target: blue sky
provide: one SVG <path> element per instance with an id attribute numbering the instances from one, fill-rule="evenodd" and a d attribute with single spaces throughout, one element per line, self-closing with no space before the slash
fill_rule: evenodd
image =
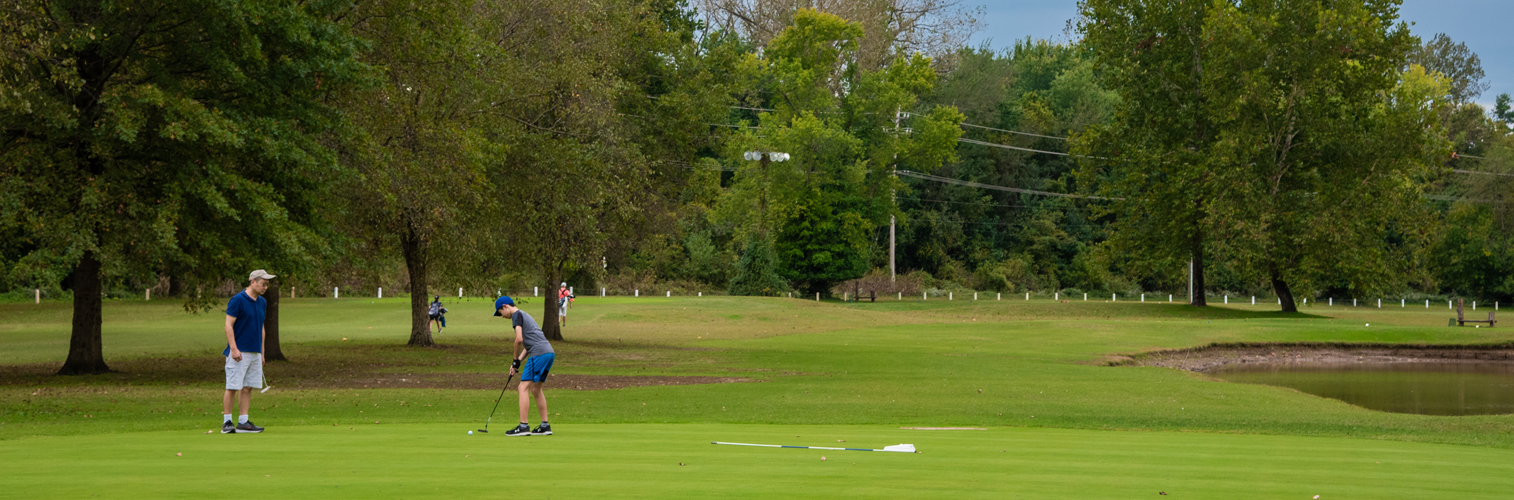
<path id="1" fill-rule="evenodd" d="M 1457 42 L 1463 42 L 1480 57 L 1490 88 L 1477 100 L 1490 109 L 1495 96 L 1501 93 L 1514 93 L 1514 0 L 1404 0 L 1400 13 L 1401 20 L 1413 23 L 1410 30 L 1425 40 L 1439 33 L 1445 33 Z M 1077 14 L 1076 0 L 1009 0 L 994 2 L 964 0 L 963 5 L 982 4 L 986 12 L 981 19 L 986 26 L 973 39 L 974 46 L 988 40 L 995 49 L 1011 45 L 1015 40 L 1027 37 L 1065 41 L 1064 30 L 1067 21 Z"/>

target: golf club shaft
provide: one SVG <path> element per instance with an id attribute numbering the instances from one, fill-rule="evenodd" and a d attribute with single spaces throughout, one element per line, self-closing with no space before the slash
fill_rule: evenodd
<path id="1" fill-rule="evenodd" d="M 487 432 L 487 428 L 492 421 L 492 417 L 495 413 L 503 397 L 503 394 L 507 391 L 509 384 L 513 379 L 513 374 L 506 378 L 508 379 L 496 400 L 496 404 L 491 411 L 490 416 L 486 420 L 486 424 L 484 430 L 482 431 Z"/>

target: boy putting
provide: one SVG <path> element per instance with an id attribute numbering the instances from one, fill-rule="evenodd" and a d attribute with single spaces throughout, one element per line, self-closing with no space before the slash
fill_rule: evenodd
<path id="1" fill-rule="evenodd" d="M 248 416 L 252 389 L 262 387 L 263 368 L 264 360 L 261 353 L 265 338 L 264 321 L 266 314 L 267 300 L 262 297 L 268 286 L 268 280 L 275 277 L 261 269 L 252 272 L 249 277 L 249 285 L 231 298 L 227 305 L 224 331 L 228 344 L 223 353 L 225 360 L 226 383 L 223 398 L 223 420 L 222 433 L 259 433 L 265 429 L 252 424 Z M 235 425 L 232 420 L 233 399 L 239 395 L 240 415 Z"/>
<path id="2" fill-rule="evenodd" d="M 506 432 L 506 436 L 552 435 L 547 404 L 541 385 L 545 382 L 555 358 L 554 352 L 544 333 L 531 316 L 517 308 L 511 297 L 503 296 L 495 300 L 495 316 L 510 317 L 515 336 L 512 351 L 512 364 L 509 376 L 514 376 L 521 365 L 522 359 L 526 360 L 518 385 L 520 422 L 518 426 Z M 541 423 L 536 429 L 530 429 L 528 422 L 530 405 L 533 394 L 536 401 Z"/>

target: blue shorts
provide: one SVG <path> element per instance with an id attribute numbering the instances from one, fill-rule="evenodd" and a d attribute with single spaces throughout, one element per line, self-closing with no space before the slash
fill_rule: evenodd
<path id="1" fill-rule="evenodd" d="M 546 353 L 528 359 L 522 371 L 520 380 L 523 382 L 534 382 L 539 383 L 544 382 L 549 373 L 555 358 L 555 353 Z"/>

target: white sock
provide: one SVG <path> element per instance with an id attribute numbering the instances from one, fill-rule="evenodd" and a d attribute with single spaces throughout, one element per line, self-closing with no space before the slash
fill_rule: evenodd
<path id="1" fill-rule="evenodd" d="M 239 416 L 238 421 L 239 424 L 244 424 L 248 423 L 249 419 L 248 415 L 244 414 L 243 414 Z"/>
<path id="2" fill-rule="evenodd" d="M 223 414 L 223 423 L 228 423 L 232 421 L 233 416 L 230 414 Z"/>

